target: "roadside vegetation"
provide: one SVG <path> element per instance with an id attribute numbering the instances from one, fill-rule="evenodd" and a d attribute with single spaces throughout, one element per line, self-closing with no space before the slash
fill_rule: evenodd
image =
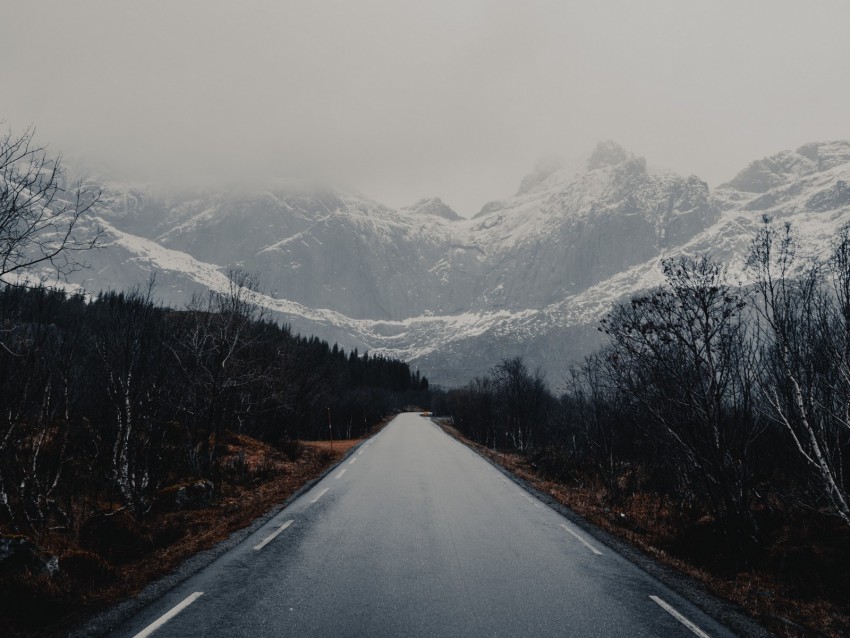
<path id="1" fill-rule="evenodd" d="M 850 634 L 850 476 L 845 468 L 850 467 L 850 229 L 836 238 L 828 260 L 801 259 L 791 227 L 777 228 L 767 220 L 751 244 L 747 268 L 749 280 L 743 287 L 727 281 L 724 266 L 707 257 L 666 260 L 662 286 L 617 305 L 599 325 L 609 338 L 609 345 L 569 371 L 559 398 L 550 393 L 544 379 L 519 359 L 505 360 L 463 388 L 433 395 L 435 413 L 449 416 L 456 431 L 595 522 L 643 547 L 648 552 L 699 577 L 716 593 L 743 606 L 771 630 L 782 636 L 826 635 L 839 636 Z"/>
<path id="2" fill-rule="evenodd" d="M 250 301 L 252 279 L 234 272 L 229 293 L 211 293 L 179 311 L 157 305 L 150 290 L 101 294 L 92 300 L 42 288 L 5 287 L 0 293 L 0 618 L 5 635 L 56 628 L 69 613 L 88 612 L 114 599 L 131 594 L 196 551 L 210 546 L 281 501 L 325 468 L 352 440 L 363 436 L 386 416 L 421 400 L 428 382 L 402 362 L 342 350 L 316 338 L 301 337 L 265 317 Z M 301 441 L 338 439 L 334 448 L 306 445 Z"/>
<path id="3" fill-rule="evenodd" d="M 404 362 L 342 350 L 314 337 L 302 337 L 272 320 L 253 301 L 257 291 L 256 278 L 243 271 L 231 271 L 229 290 L 196 296 L 185 309 L 165 308 L 155 300 L 155 280 L 143 289 L 103 293 L 92 299 L 42 287 L 35 278 L 38 271 L 60 279 L 85 266 L 85 253 L 99 242 L 101 232 L 86 214 L 97 206 L 99 194 L 68 182 L 60 161 L 34 143 L 32 131 L 0 134 L 0 625 L 2 636 L 56 633 L 108 603 L 130 596 L 195 552 L 212 546 L 282 501 L 325 469 L 357 439 L 405 405 L 419 403 L 429 383 Z"/>

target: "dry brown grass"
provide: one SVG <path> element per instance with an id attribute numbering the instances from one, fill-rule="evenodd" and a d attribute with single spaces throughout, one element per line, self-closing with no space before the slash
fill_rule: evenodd
<path id="1" fill-rule="evenodd" d="M 447 433 L 503 467 L 582 516 L 593 524 L 639 548 L 660 562 L 683 572 L 701 583 L 715 596 L 737 604 L 776 635 L 791 638 L 815 636 L 850 637 L 850 595 L 845 590 L 836 594 L 843 604 L 815 592 L 804 601 L 776 572 L 757 570 L 728 574 L 706 569 L 671 553 L 667 548 L 675 544 L 677 534 L 676 513 L 672 505 L 655 493 L 638 492 L 623 500 L 615 508 L 606 503 L 604 487 L 599 482 L 585 481 L 583 485 L 566 484 L 541 475 L 523 455 L 495 451 L 466 439 L 455 429 L 445 423 L 439 423 Z M 850 565 L 836 565 L 836 570 L 850 570 Z"/>
<path id="2" fill-rule="evenodd" d="M 304 445 L 314 449 L 324 451 L 335 455 L 335 458 L 339 458 L 354 446 L 358 444 L 363 439 L 351 439 L 347 440 L 325 441 L 303 441 Z"/>

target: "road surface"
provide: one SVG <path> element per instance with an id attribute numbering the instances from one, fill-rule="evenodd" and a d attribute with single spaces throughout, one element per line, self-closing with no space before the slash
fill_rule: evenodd
<path id="1" fill-rule="evenodd" d="M 464 636 L 683 637 L 732 635 L 728 630 L 506 478 L 490 464 L 417 414 L 402 414 L 308 491 L 235 548 L 144 609 L 111 635 L 133 637 L 388 636 Z"/>

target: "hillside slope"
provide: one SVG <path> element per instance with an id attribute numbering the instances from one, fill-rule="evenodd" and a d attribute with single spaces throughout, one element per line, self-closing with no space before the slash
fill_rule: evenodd
<path id="1" fill-rule="evenodd" d="M 732 280 L 743 280 L 742 264 L 750 239 L 764 216 L 793 223 L 810 253 L 824 254 L 837 229 L 850 219 L 850 142 L 811 143 L 752 163 L 712 192 L 701 179 L 657 170 L 611 141 L 600 144 L 580 165 L 545 164 L 524 179 L 515 196 L 488 204 L 473 219 L 462 219 L 436 197 L 396 211 L 358 194 L 303 183 L 281 182 L 265 190 L 185 192 L 100 181 L 104 193 L 101 205 L 89 222 L 106 230 L 102 247 L 88 256 L 91 268 L 73 275 L 69 285 L 91 291 L 140 285 L 156 272 L 159 296 L 178 307 L 200 291 L 226 289 L 228 268 L 239 267 L 258 274 L 265 290 L 260 301 L 296 330 L 313 333 L 351 348 L 379 351 L 414 362 L 439 384 L 461 383 L 486 370 L 501 357 L 522 354 L 542 363 L 554 384 L 568 365 L 599 345 L 595 324 L 614 301 L 658 282 L 660 259 L 682 253 L 710 253 L 730 264 Z"/>

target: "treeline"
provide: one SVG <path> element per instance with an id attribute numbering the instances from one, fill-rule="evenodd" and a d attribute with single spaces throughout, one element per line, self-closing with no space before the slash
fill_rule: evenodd
<path id="1" fill-rule="evenodd" d="M 435 409 L 453 415 L 455 426 L 465 435 L 487 446 L 525 452 L 539 468 L 565 481 L 596 480 L 607 503 L 616 503 L 642 490 L 660 494 L 675 507 L 684 525 L 709 520 L 722 540 L 723 551 L 739 565 L 755 560 L 770 521 L 829 515 L 850 526 L 850 400 L 850 230 L 844 228 L 826 259 L 802 258 L 791 227 L 777 228 L 766 219 L 749 248 L 744 286 L 728 281 L 724 266 L 708 257 L 670 259 L 663 262 L 663 285 L 617 305 L 600 324 L 610 339 L 606 347 L 570 370 L 559 397 L 552 396 L 542 378 L 518 359 L 501 362 L 489 375 L 435 399 Z"/>
<path id="2" fill-rule="evenodd" d="M 145 516 L 158 489 L 186 479 L 216 478 L 221 445 L 226 431 L 248 435 L 276 445 L 300 439 L 346 438 L 359 436 L 392 411 L 421 401 L 429 382 L 400 361 L 342 350 L 318 339 L 299 336 L 270 319 L 252 302 L 254 282 L 246 273 L 233 273 L 229 292 L 197 297 L 185 311 L 166 308 L 153 301 L 152 289 L 103 294 L 92 300 L 43 288 L 4 287 L 0 293 L 0 522 L 4 529 L 37 536 L 48 527 L 73 529 L 81 518 L 106 505 L 124 506 L 138 518 Z"/>

